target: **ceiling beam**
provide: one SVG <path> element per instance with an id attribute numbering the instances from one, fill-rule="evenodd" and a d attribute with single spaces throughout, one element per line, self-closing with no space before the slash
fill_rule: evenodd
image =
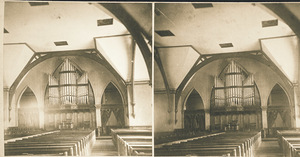
<path id="1" fill-rule="evenodd" d="M 101 5 L 109 11 L 117 18 L 118 18 L 131 34 L 135 40 L 139 47 L 143 56 L 148 70 L 148 74 L 151 82 L 152 78 L 152 54 L 142 34 L 143 34 L 143 30 L 141 27 L 130 15 L 120 4 L 114 3 L 98 3 Z M 148 40 L 151 41 L 150 37 Z"/>
<path id="2" fill-rule="evenodd" d="M 131 91 L 131 115 L 134 119 L 135 117 L 135 109 L 134 111 L 135 103 L 135 98 L 134 87 L 135 83 L 134 81 L 135 77 L 134 79 L 135 62 L 135 48 L 136 44 L 133 38 L 131 43 L 132 45 L 132 51 L 131 66 L 131 85 L 129 87 Z"/>
<path id="3" fill-rule="evenodd" d="M 258 53 L 262 50 L 252 50 L 250 51 L 241 51 L 233 52 L 219 53 L 206 54 L 202 54 L 202 57 L 213 56 L 218 56 L 222 55 L 223 56 L 233 56 L 237 55 L 238 56 L 241 54 L 249 54 L 254 53 Z"/>
<path id="4" fill-rule="evenodd" d="M 259 40 L 263 40 L 276 39 L 285 38 L 294 37 L 297 35 L 284 35 L 286 36 L 281 36 L 269 37 L 263 38 L 259 38 Z"/>
<path id="5" fill-rule="evenodd" d="M 263 5 L 269 9 L 283 20 L 294 32 L 299 38 L 300 36 L 300 22 L 296 16 L 284 5 L 286 4 L 280 3 L 263 3 Z"/>
<path id="6" fill-rule="evenodd" d="M 117 37 L 130 36 L 132 35 L 130 34 L 120 34 L 116 35 L 103 36 L 93 37 L 97 39 L 100 38 L 104 38 Z"/>
<path id="7" fill-rule="evenodd" d="M 122 85 L 126 86 L 124 80 L 110 64 L 106 61 L 100 58 L 97 54 L 93 53 L 87 53 L 84 51 L 91 51 L 89 50 L 98 51 L 94 49 L 90 49 L 86 50 L 79 50 L 65 51 L 49 52 L 41 53 L 46 55 L 38 57 L 36 58 L 37 54 L 33 55 L 27 64 L 23 69 L 16 79 L 13 83 L 9 90 L 9 107 L 11 107 L 12 99 L 18 85 L 25 75 L 33 68 L 37 65 L 46 60 L 52 58 L 56 57 L 75 56 L 84 57 L 93 60 L 102 65 L 110 71 L 114 76 L 118 82 L 119 83 Z"/>
<path id="8" fill-rule="evenodd" d="M 170 93 L 170 86 L 169 86 L 165 71 L 163 67 L 163 65 L 160 57 L 159 52 L 157 48 L 155 48 L 154 51 L 155 51 L 154 53 L 154 57 L 155 61 L 157 64 L 163 79 L 166 90 L 168 101 L 168 112 L 170 113 L 172 110 L 172 102 L 169 101 L 171 100 Z"/>
<path id="9" fill-rule="evenodd" d="M 65 50 L 55 51 L 51 51 L 37 52 L 39 54 L 50 54 L 54 55 L 52 54 L 57 55 L 61 55 L 61 53 L 72 54 L 81 53 L 85 51 L 95 51 L 95 49 L 93 48 L 91 49 L 84 49 L 70 50 Z"/>
<path id="10" fill-rule="evenodd" d="M 36 52 L 31 46 L 28 45 L 30 44 L 24 43 L 4 43 L 4 45 L 26 45 L 33 53 L 37 53 Z"/>
<path id="11" fill-rule="evenodd" d="M 200 55 L 203 55 L 201 53 L 194 48 L 194 46 L 190 45 L 176 45 L 174 46 L 160 46 L 156 47 L 157 49 L 164 48 L 175 48 L 188 47 L 192 48 L 192 49 Z"/>

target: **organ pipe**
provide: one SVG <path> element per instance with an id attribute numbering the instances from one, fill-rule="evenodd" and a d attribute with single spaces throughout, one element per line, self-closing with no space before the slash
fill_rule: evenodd
<path id="1" fill-rule="evenodd" d="M 231 61 L 227 67 L 227 68 L 224 75 L 219 75 L 225 77 L 224 82 L 225 87 L 221 87 L 218 81 L 218 77 L 214 76 L 214 100 L 215 106 L 224 106 L 226 102 L 228 106 L 237 105 L 254 105 L 256 100 L 255 97 L 255 88 L 253 76 L 251 73 L 247 78 L 242 69 L 233 61 Z M 225 94 L 225 98 L 224 96 L 223 98 L 221 93 Z"/>
<path id="2" fill-rule="evenodd" d="M 86 73 L 83 73 L 81 77 L 79 77 L 79 75 L 76 71 L 76 66 L 72 65 L 69 59 L 65 59 L 65 60 L 62 65 L 59 74 L 59 81 L 57 81 L 54 77 L 50 75 L 48 76 L 49 90 L 49 104 L 59 104 L 59 100 L 61 100 L 62 104 L 88 104 L 89 102 L 89 91 L 88 78 Z"/>

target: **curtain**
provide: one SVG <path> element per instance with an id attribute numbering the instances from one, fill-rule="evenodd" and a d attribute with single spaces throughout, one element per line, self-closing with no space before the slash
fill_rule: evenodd
<path id="1" fill-rule="evenodd" d="M 190 129 L 192 127 L 191 124 L 191 119 L 189 115 L 185 115 L 184 124 L 185 122 L 184 126 L 185 124 L 185 129 Z"/>
<path id="2" fill-rule="evenodd" d="M 289 110 L 279 110 L 279 113 L 283 121 L 284 126 L 286 127 L 290 127 L 290 123 L 291 124 L 289 116 L 290 114 Z"/>
<path id="3" fill-rule="evenodd" d="M 101 118 L 102 126 L 106 126 L 107 123 L 110 117 L 112 111 L 110 110 L 112 109 L 102 109 L 101 112 Z"/>
<path id="4" fill-rule="evenodd" d="M 277 117 L 278 113 L 278 111 L 276 110 L 272 110 L 274 111 L 268 111 L 268 117 L 267 115 L 268 124 L 268 128 L 271 128 L 275 121 Z"/>
<path id="5" fill-rule="evenodd" d="M 124 122 L 125 124 L 124 118 L 124 114 L 122 108 L 117 108 L 113 110 L 113 112 L 116 118 L 118 123 L 120 126 L 124 126 L 125 125 Z"/>
<path id="6" fill-rule="evenodd" d="M 194 114 L 192 120 L 193 118 L 193 129 L 195 129 L 199 128 L 198 123 L 198 118 L 197 114 Z"/>

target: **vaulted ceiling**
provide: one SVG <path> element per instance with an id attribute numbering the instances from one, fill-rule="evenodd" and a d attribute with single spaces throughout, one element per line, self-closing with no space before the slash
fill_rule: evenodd
<path id="1" fill-rule="evenodd" d="M 100 4 L 96 3 L 78 2 L 14 2 L 5 2 L 4 26 L 5 30 L 4 37 L 4 68 L 7 69 L 4 73 L 4 86 L 10 87 L 25 66 L 33 55 L 49 53 L 62 53 L 81 50 L 97 50 L 122 78 L 126 81 L 130 80 L 132 60 L 135 60 L 135 80 L 148 80 L 150 79 L 144 57 L 139 46 L 131 33 L 125 25 L 107 9 Z M 144 42 L 148 42 L 152 32 L 152 5 L 142 3 L 136 4 L 125 3 L 120 6 L 141 26 L 136 30 L 142 32 Z M 135 53 L 135 58 L 131 58 L 134 51 Z"/>
<path id="2" fill-rule="evenodd" d="M 297 73 L 299 49 L 298 37 L 300 32 L 293 21 L 300 22 L 300 4 L 281 4 L 285 9 L 282 14 L 286 12 L 295 16 L 295 20 L 288 21 L 267 5 L 259 3 L 214 3 L 210 4 L 174 3 L 155 3 L 154 22 L 154 43 L 161 63 L 155 62 L 154 68 L 156 88 L 163 88 L 166 80 L 170 89 L 177 89 L 193 67 L 201 62 L 206 56 L 237 53 L 260 52 L 266 55 L 287 78 L 292 82 L 297 82 Z M 104 5 L 96 3 L 74 2 L 48 2 L 41 5 L 33 6 L 26 2 L 12 2 L 5 2 L 4 32 L 4 67 L 10 67 L 9 71 L 4 71 L 4 85 L 9 87 L 28 62 L 33 54 L 70 51 L 76 50 L 97 49 L 124 80 L 130 80 L 130 67 L 133 49 L 136 51 L 135 60 L 135 70 L 136 80 L 149 80 L 149 75 L 141 47 L 133 40 L 133 36 L 128 28 L 120 18 Z M 119 4 L 137 24 L 149 49 L 151 49 L 152 27 L 152 3 L 123 3 Z M 55 42 L 61 43 L 66 45 L 57 46 Z M 130 29 L 135 29 L 135 24 Z"/>
<path id="3" fill-rule="evenodd" d="M 270 60 L 289 81 L 296 82 L 298 78 L 298 72 L 299 42 L 296 32 L 282 19 L 272 10 L 260 3 L 155 3 L 155 21 L 154 34 L 155 48 L 157 54 L 155 68 L 159 71 L 155 71 L 156 78 L 154 83 L 157 90 L 164 89 L 163 80 L 168 83 L 169 89 L 176 90 L 192 68 L 208 57 L 219 55 L 239 53 L 252 53 L 260 52 Z M 300 17 L 300 3 L 294 4 L 283 4 L 291 14 L 295 15 L 299 21 Z M 163 70 L 163 74 L 157 74 Z"/>

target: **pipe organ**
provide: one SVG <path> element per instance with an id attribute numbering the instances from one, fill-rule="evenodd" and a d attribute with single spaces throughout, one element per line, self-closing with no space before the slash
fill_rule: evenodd
<path id="1" fill-rule="evenodd" d="M 67 57 L 63 62 L 57 69 L 53 74 L 48 76 L 48 87 L 46 91 L 46 101 L 45 114 L 46 112 L 45 121 L 46 127 L 51 128 L 79 128 L 84 127 L 86 128 L 95 127 L 95 118 L 94 95 L 90 84 L 88 80 L 88 75 L 80 69 L 73 64 Z"/>
<path id="2" fill-rule="evenodd" d="M 49 86 L 49 105 L 55 105 L 60 103 L 60 99 L 59 95 L 60 95 L 59 93 L 58 82 L 53 76 L 49 75 L 49 80 L 48 78 Z"/>
<path id="3" fill-rule="evenodd" d="M 253 75 L 246 71 L 234 61 L 232 60 L 224 69 L 219 76 L 214 76 L 214 86 L 212 90 L 211 99 L 211 121 L 213 129 L 224 129 L 232 124 L 240 126 L 237 128 L 244 129 L 259 129 L 261 126 L 261 118 L 260 99 L 257 88 L 254 81 Z"/>

